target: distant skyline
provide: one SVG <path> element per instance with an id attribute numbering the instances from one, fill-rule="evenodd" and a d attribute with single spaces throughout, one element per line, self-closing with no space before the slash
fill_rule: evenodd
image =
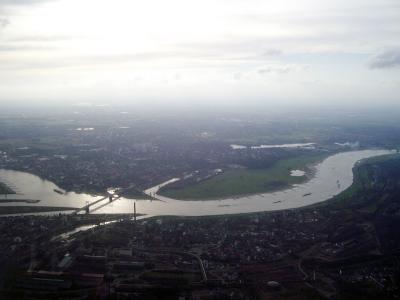
<path id="1" fill-rule="evenodd" d="M 114 101 L 133 104 L 154 101 L 193 103 L 242 103 L 254 101 L 265 104 L 277 102 L 296 105 L 306 103 L 329 104 L 335 101 L 352 105 L 380 103 L 393 104 L 400 101 L 400 2 L 396 0 L 291 0 L 287 1 L 263 0 L 149 0 L 145 1 L 125 0 L 0 0 L 0 104 L 27 101 L 44 104 L 52 102 L 71 103 L 91 102 L 108 103 Z"/>

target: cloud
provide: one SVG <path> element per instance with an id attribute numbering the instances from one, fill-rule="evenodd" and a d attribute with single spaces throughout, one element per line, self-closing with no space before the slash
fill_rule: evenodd
<path id="1" fill-rule="evenodd" d="M 28 6 L 32 6 L 37 4 L 46 3 L 44 2 L 58 1 L 56 0 L 0 0 L 0 16 L 3 15 L 9 15 L 11 11 L 15 8 L 24 9 Z"/>
<path id="2" fill-rule="evenodd" d="M 10 24 L 8 17 L 10 17 L 10 10 L 12 11 L 14 7 L 19 7 L 19 9 L 23 9 L 30 5 L 40 4 L 41 3 L 53 1 L 58 1 L 56 0 L 0 0 L 0 29 L 5 27 Z M 4 16 L 8 16 L 5 19 Z M 13 14 L 12 12 L 11 15 Z"/>
<path id="3" fill-rule="evenodd" d="M 28 53 L 31 51 L 39 51 L 58 50 L 57 42 L 61 42 L 70 40 L 72 38 L 65 36 L 42 36 L 38 35 L 36 36 L 20 36 L 13 38 L 2 38 L 0 45 L 0 52 L 24 52 Z M 8 26 L 8 21 L 7 19 L 3 26 Z M 0 29 L 2 26 L 2 21 L 0 18 Z"/>
<path id="4" fill-rule="evenodd" d="M 53 1 L 55 0 L 0 0 L 0 7 L 4 6 L 19 5 L 27 5 L 39 3 Z"/>
<path id="5" fill-rule="evenodd" d="M 392 50 L 387 50 L 379 54 L 372 58 L 368 66 L 372 69 L 380 69 L 398 67 L 400 66 L 400 49 L 394 49 Z"/>
<path id="6" fill-rule="evenodd" d="M 3 64 L 3 70 L 7 66 L 12 69 L 48 69 L 78 67 L 103 66 L 110 65 L 137 64 L 145 65 L 147 63 L 166 63 L 170 61 L 174 61 L 174 67 L 184 67 L 217 68 L 224 66 L 232 66 L 232 62 L 239 64 L 251 61 L 265 61 L 265 58 L 258 55 L 248 56 L 239 52 L 238 54 L 227 54 L 219 52 L 207 51 L 203 49 L 195 51 L 194 49 L 175 49 L 171 50 L 160 50 L 126 53 L 71 55 L 61 52 L 57 59 L 45 57 L 39 58 L 34 61 L 30 59 L 23 59 L 2 61 L 0 57 L 0 63 Z M 64 41 L 63 37 L 25 37 L 9 40 L 9 44 L 0 45 L 0 52 L 39 51 L 48 51 L 57 50 L 56 44 L 52 43 L 53 39 Z M 293 65 L 285 66 L 273 66 L 269 67 L 271 73 L 278 73 L 283 74 L 300 67 Z"/>
<path id="7" fill-rule="evenodd" d="M 71 40 L 76 40 L 80 38 L 78 37 L 69 36 L 63 35 L 20 35 L 20 36 L 9 38 L 6 40 L 7 42 L 18 43 L 34 43 L 53 42 L 61 42 Z"/>
<path id="8" fill-rule="evenodd" d="M 9 25 L 10 21 L 9 20 L 4 18 L 0 18 L 0 28 L 3 28 Z"/>
<path id="9" fill-rule="evenodd" d="M 30 59 L 25 59 L 11 60 L 7 58 L 2 60 L 0 56 L 0 63 L 3 69 L 25 70 L 28 69 L 52 69 L 65 68 L 118 65 L 135 64 L 135 63 L 142 64 L 150 62 L 166 60 L 172 59 L 177 60 L 181 59 L 182 57 L 194 59 L 200 59 L 201 55 L 194 53 L 186 53 L 170 51 L 150 51 L 148 52 L 131 53 L 121 54 L 99 55 L 80 55 L 76 56 L 64 55 L 58 56 L 58 59 L 54 59 L 55 56 L 38 58 L 33 61 Z M 0 46 L 0 53 L 3 52 L 22 51 L 31 50 L 44 51 L 54 49 L 51 47 L 21 44 L 5 45 Z"/>
<path id="10" fill-rule="evenodd" d="M 272 49 L 268 49 L 264 50 L 262 54 L 260 55 L 263 56 L 273 56 L 280 55 L 282 54 L 282 50 L 281 49 L 271 48 Z"/>
<path id="11" fill-rule="evenodd" d="M 6 89 L 9 95 L 30 95 L 29 89 L 23 91 L 17 87 L 29 83 L 31 87 L 44 95 L 53 95 L 53 82 L 61 87 L 56 95 L 79 95 L 78 90 L 88 88 L 87 93 L 103 95 L 94 88 L 89 91 L 89 86 L 98 82 L 101 88 L 117 86 L 121 94 L 133 95 L 137 90 L 130 85 L 139 75 L 142 79 L 138 94 L 150 96 L 158 94 L 161 98 L 169 91 L 174 94 L 201 95 L 225 92 L 224 83 L 236 95 L 260 97 L 265 95 L 302 96 L 315 95 L 322 98 L 324 94 L 337 95 L 336 90 L 341 90 L 343 94 L 358 95 L 361 86 L 363 93 L 369 97 L 373 93 L 394 98 L 399 92 L 400 87 L 378 85 L 377 80 L 396 81 L 397 72 L 370 72 L 366 75 L 360 65 L 370 69 L 386 68 L 397 65 L 400 50 L 382 53 L 367 60 L 368 53 L 377 54 L 380 49 L 399 49 L 400 19 L 400 0 L 341 0 L 329 1 L 307 0 L 287 0 L 284 5 L 280 0 L 204 0 L 200 2 L 193 0 L 172 0 L 168 1 L 152 0 L 143 2 L 124 0 L 0 0 L 0 103 Z M 77 88 L 76 92 L 66 88 L 64 82 L 69 82 Z M 163 91 L 165 79 L 169 81 L 171 89 Z M 325 78 L 321 85 L 314 82 L 314 78 Z M 173 89 L 181 84 L 183 92 Z"/>
<path id="12" fill-rule="evenodd" d="M 21 45 L 0 45 L 0 53 L 3 52 L 11 52 L 30 51 L 35 51 L 52 50 L 55 48 L 51 47 L 39 46 L 31 45 L 27 45 L 23 44 Z"/>
<path id="13" fill-rule="evenodd" d="M 286 64 L 284 65 L 271 65 L 262 67 L 257 70 L 257 73 L 261 75 L 270 74 L 286 74 L 290 72 L 295 71 L 307 70 L 309 67 L 306 65 L 300 65 L 294 64 L 296 65 L 290 64 Z"/>
<path id="14" fill-rule="evenodd" d="M 284 74 L 289 73 L 292 69 L 291 67 L 287 66 L 271 66 L 267 67 L 264 67 L 257 70 L 258 73 L 262 75 L 265 74 L 271 73 Z"/>

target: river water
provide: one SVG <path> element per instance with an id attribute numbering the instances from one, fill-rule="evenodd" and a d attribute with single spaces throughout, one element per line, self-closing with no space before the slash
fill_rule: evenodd
<path id="1" fill-rule="evenodd" d="M 293 143 L 291 144 L 283 144 L 267 145 L 249 146 L 250 147 L 247 146 L 235 144 L 230 145 L 230 146 L 233 150 L 252 149 L 264 149 L 283 148 L 314 148 L 315 143 Z"/>
<path id="2" fill-rule="evenodd" d="M 338 153 L 327 158 L 315 167 L 315 176 L 306 182 L 281 191 L 235 198 L 220 200 L 196 201 L 184 201 L 167 198 L 156 193 L 165 182 L 145 191 L 151 195 L 156 195 L 157 200 L 136 200 L 121 198 L 110 203 L 106 200 L 99 203 L 92 207 L 92 213 L 133 213 L 135 200 L 137 213 L 145 214 L 149 216 L 166 215 L 196 216 L 243 213 L 262 211 L 269 211 L 302 207 L 327 200 L 348 188 L 353 182 L 352 168 L 359 161 L 366 158 L 393 153 L 388 150 L 362 150 Z M 55 189 L 62 190 L 53 183 L 28 173 L 0 169 L 0 180 L 15 188 L 20 194 L 15 196 L 10 194 L 9 198 L 42 200 L 37 204 L 17 203 L 4 203 L 0 205 L 25 205 L 48 206 L 80 207 L 103 197 L 71 192 L 62 195 L 54 191 Z"/>

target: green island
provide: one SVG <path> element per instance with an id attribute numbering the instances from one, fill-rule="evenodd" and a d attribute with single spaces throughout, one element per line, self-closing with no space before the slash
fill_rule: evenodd
<path id="1" fill-rule="evenodd" d="M 321 161 L 329 155 L 326 154 L 317 154 L 319 155 L 303 156 L 279 160 L 270 167 L 263 169 L 251 169 L 247 168 L 230 170 L 199 183 L 180 186 L 168 185 L 161 189 L 159 193 L 164 196 L 181 200 L 208 200 L 262 193 L 281 190 L 289 187 L 294 184 L 298 184 L 306 181 L 312 174 L 312 170 L 311 166 Z M 291 170 L 302 170 L 306 172 L 306 176 L 291 176 Z"/>

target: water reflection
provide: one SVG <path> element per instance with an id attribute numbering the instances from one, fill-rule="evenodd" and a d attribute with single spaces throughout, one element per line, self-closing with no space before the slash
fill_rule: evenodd
<path id="1" fill-rule="evenodd" d="M 161 215 L 180 215 L 193 216 L 244 213 L 262 211 L 268 211 L 300 207 L 327 200 L 333 196 L 338 194 L 349 187 L 353 180 L 352 168 L 359 160 L 370 157 L 392 153 L 388 150 L 363 150 L 340 153 L 329 157 L 316 166 L 315 176 L 310 180 L 302 184 L 294 185 L 291 189 L 275 192 L 242 197 L 234 197 L 229 199 L 206 201 L 183 201 L 168 198 L 157 194 L 158 190 L 165 185 L 178 179 L 174 178 L 145 191 L 145 193 L 162 201 L 143 200 L 120 198 L 110 203 L 107 198 L 90 208 L 93 213 L 133 213 L 133 204 L 136 200 L 138 213 L 150 216 Z M 21 193 L 12 197 L 18 199 L 41 199 L 39 206 L 82 207 L 89 203 L 100 199 L 104 196 L 94 196 L 86 194 L 79 194 L 72 192 L 61 194 L 54 191 L 60 188 L 53 183 L 28 173 L 0 169 L 0 181 L 10 182 Z M 29 205 L 26 203 L 18 203 L 6 204 L 1 205 Z"/>

